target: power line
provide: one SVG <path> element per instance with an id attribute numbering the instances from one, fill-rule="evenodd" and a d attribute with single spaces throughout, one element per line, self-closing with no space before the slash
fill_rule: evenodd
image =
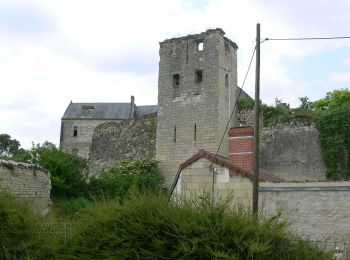
<path id="1" fill-rule="evenodd" d="M 254 56 L 256 51 L 256 47 L 254 47 L 253 53 L 245 76 L 244 80 L 237 97 L 235 104 L 228 121 L 223 134 L 220 142 L 218 148 L 214 157 L 214 162 L 217 157 L 218 153 L 220 149 L 228 128 L 233 115 L 236 109 L 237 105 L 237 101 L 239 98 L 243 90 L 247 77 L 249 73 Z M 209 170 L 212 171 L 213 169 L 212 167 L 213 163 L 213 161 L 209 167 Z M 213 171 L 213 175 L 214 175 L 214 171 Z M 214 181 L 213 184 L 214 186 Z"/>
<path id="2" fill-rule="evenodd" d="M 333 40 L 346 39 L 350 39 L 350 36 L 338 36 L 334 37 L 308 37 L 290 38 L 266 38 L 261 42 L 268 41 L 294 41 L 311 40 Z"/>

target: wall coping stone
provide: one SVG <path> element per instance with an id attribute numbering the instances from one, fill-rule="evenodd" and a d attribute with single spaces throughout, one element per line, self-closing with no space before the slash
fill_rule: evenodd
<path id="1" fill-rule="evenodd" d="M 50 176 L 50 175 L 49 171 L 42 167 L 37 165 L 33 164 L 26 163 L 13 161 L 9 160 L 4 160 L 0 159 L 0 166 L 3 166 L 9 169 L 14 169 L 14 167 L 26 169 L 40 170 L 44 172 Z"/>

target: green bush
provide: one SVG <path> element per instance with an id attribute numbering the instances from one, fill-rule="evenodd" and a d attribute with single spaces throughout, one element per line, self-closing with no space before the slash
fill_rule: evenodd
<path id="1" fill-rule="evenodd" d="M 37 215 L 31 210 L 26 202 L 13 199 L 10 195 L 6 194 L 0 193 L 0 259 L 47 259 L 53 255 L 53 248 L 52 239 L 47 232 L 43 230 L 43 218 Z"/>
<path id="2" fill-rule="evenodd" d="M 154 160 L 134 160 L 136 161 L 123 160 L 108 168 L 102 171 L 101 175 L 98 177 L 94 177 L 90 178 L 88 189 L 91 198 L 113 198 L 117 197 L 120 199 L 124 199 L 129 194 L 131 190 L 139 192 L 157 192 L 162 188 L 163 179 L 158 169 L 157 162 Z"/>
<path id="3" fill-rule="evenodd" d="M 185 202 L 177 204 L 169 204 L 165 198 L 147 195 L 133 197 L 121 204 L 116 201 L 103 202 L 83 218 L 75 236 L 68 242 L 68 247 L 60 252 L 60 257 L 67 259 L 217 259 L 221 258 L 232 259 L 332 259 L 329 255 L 311 246 L 309 242 L 292 236 L 285 230 L 285 224 L 280 222 L 277 217 L 258 220 L 255 216 L 240 210 L 234 210 L 228 207 L 227 203 L 218 204 L 212 207 L 209 200 L 205 198 L 200 202 Z"/>
<path id="4" fill-rule="evenodd" d="M 325 111 L 316 118 L 316 126 L 319 131 L 320 142 L 323 159 L 327 167 L 327 177 L 331 179 L 350 179 L 350 165 L 349 161 L 350 149 L 350 103 L 337 108 L 336 108 Z"/>

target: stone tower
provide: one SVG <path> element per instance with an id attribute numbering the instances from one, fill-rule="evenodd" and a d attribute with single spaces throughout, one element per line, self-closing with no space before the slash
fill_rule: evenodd
<path id="1" fill-rule="evenodd" d="M 221 29 L 213 29 L 199 34 L 166 40 L 160 43 L 160 55 L 158 89 L 158 114 L 157 125 L 156 158 L 160 163 L 160 169 L 165 178 L 167 186 L 169 187 L 180 164 L 190 157 L 200 149 L 215 153 L 216 152 L 235 102 L 237 83 L 237 57 L 236 53 L 238 48 L 236 44 L 224 36 L 225 32 Z M 218 154 L 228 157 L 228 136 L 226 132 L 224 141 Z"/>

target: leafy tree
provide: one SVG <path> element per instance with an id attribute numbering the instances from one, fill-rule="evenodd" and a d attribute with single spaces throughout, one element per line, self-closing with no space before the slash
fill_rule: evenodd
<path id="1" fill-rule="evenodd" d="M 20 147 L 20 143 L 19 141 L 15 139 L 11 139 L 11 136 L 7 134 L 0 134 L 0 156 L 3 157 L 9 157 L 15 154 L 19 151 Z"/>
<path id="2" fill-rule="evenodd" d="M 64 152 L 54 147 L 48 148 L 33 144 L 32 148 L 29 150 L 20 149 L 11 159 L 17 161 L 36 164 L 48 170 L 51 175 L 51 182 L 52 186 L 51 195 L 54 198 L 74 198 L 85 195 L 87 186 L 86 178 L 83 176 L 82 172 L 87 169 L 87 162 L 84 160 Z"/>
<path id="3" fill-rule="evenodd" d="M 313 109 L 313 107 L 312 102 L 310 102 L 308 97 L 306 96 L 304 97 L 299 97 L 298 99 L 300 100 L 301 104 L 299 107 L 300 108 L 309 110 Z"/>
<path id="4" fill-rule="evenodd" d="M 328 92 L 325 97 L 316 101 L 312 102 L 312 104 L 316 110 L 321 110 L 334 109 L 350 103 L 350 91 L 347 89 L 342 89 L 338 90 L 335 90 L 331 92 Z"/>
<path id="5" fill-rule="evenodd" d="M 52 189 L 51 193 L 53 197 L 62 197 L 69 198 L 78 197 L 84 195 L 86 192 L 87 185 L 86 180 L 82 173 L 87 167 L 87 164 L 85 160 L 79 158 L 64 152 L 60 150 L 55 147 L 51 148 L 37 147 L 33 151 L 37 153 L 37 163 L 41 166 L 46 169 L 51 173 L 51 177 Z"/>

